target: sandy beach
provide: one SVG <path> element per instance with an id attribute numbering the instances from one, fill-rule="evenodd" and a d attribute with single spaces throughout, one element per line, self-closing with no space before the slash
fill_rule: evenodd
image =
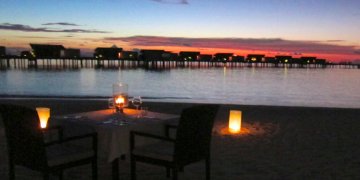
<path id="1" fill-rule="evenodd" d="M 214 124 L 211 153 L 211 180 L 241 179 L 262 180 L 309 180 L 360 179 L 360 109 L 328 108 L 296 107 L 264 106 L 230 105 L 221 105 Z M 40 98 L 28 99 L 18 98 L 20 99 L 2 98 L 0 103 L 8 103 L 22 105 L 30 107 L 38 107 L 43 106 L 51 108 L 51 115 L 58 115 L 96 110 L 107 109 L 106 100 L 82 99 L 45 99 Z M 166 180 L 165 169 L 161 167 L 139 163 L 137 173 L 138 180 Z M 150 111 L 163 112 L 173 114 L 179 114 L 183 108 L 190 107 L 196 104 L 188 103 L 144 102 L 143 106 L 148 107 Z M 229 110 L 242 110 L 242 132 L 236 135 L 222 134 L 221 130 L 227 127 Z M 0 123 L 0 179 L 8 179 L 8 166 L 5 134 L 2 123 Z M 205 179 L 205 166 L 203 161 L 185 167 L 184 172 L 179 174 L 179 179 Z M 90 164 L 64 171 L 64 180 L 86 180 L 91 179 Z M 16 180 L 33 180 L 42 179 L 41 174 L 37 172 L 17 166 L 16 171 Z M 111 167 L 101 155 L 98 160 L 99 179 L 111 180 Z M 130 164 L 128 160 L 122 160 L 120 164 L 120 179 L 126 180 L 130 178 Z M 57 179 L 56 175 L 51 179 Z"/>

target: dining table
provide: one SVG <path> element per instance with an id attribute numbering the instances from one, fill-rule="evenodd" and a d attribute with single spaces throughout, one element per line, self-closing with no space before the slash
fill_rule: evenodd
<path id="1" fill-rule="evenodd" d="M 70 136 L 79 135 L 87 133 L 96 132 L 98 136 L 98 151 L 104 154 L 108 163 L 112 163 L 112 180 L 119 180 L 119 160 L 130 154 L 130 131 L 138 131 L 150 133 L 158 135 L 165 135 L 165 124 L 176 124 L 179 119 L 179 115 L 148 111 L 146 115 L 141 115 L 140 110 L 124 108 L 123 112 L 115 112 L 113 109 L 109 109 L 71 114 L 52 116 L 49 119 L 48 126 L 53 126 L 60 125 L 64 128 L 63 136 Z M 142 138 L 138 137 L 135 146 L 140 146 L 155 143 L 158 141 L 150 138 Z"/>

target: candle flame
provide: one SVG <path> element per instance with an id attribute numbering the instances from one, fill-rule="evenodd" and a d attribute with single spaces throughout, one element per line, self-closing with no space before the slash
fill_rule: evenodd
<path id="1" fill-rule="evenodd" d="M 120 97 L 116 99 L 115 102 L 117 104 L 124 103 L 124 98 L 122 97 Z"/>
<path id="2" fill-rule="evenodd" d="M 46 128 L 47 124 L 47 122 L 42 122 L 44 121 L 40 122 L 41 129 L 42 128 Z"/>

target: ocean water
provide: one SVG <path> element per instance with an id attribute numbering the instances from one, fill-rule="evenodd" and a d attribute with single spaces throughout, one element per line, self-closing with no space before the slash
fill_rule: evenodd
<path id="1" fill-rule="evenodd" d="M 360 69 L 323 68 L 261 68 L 257 67 L 247 68 L 211 67 L 213 68 L 177 68 L 158 71 L 141 69 L 122 70 L 118 69 L 101 69 L 87 68 L 72 70 L 51 70 L 13 69 L 0 71 L 0 95 L 48 96 L 82 96 L 98 98 L 111 97 L 112 93 L 112 84 L 119 83 L 125 83 L 129 85 L 129 96 L 138 95 L 149 101 L 159 101 L 197 102 L 231 104 L 268 105 L 293 106 L 324 107 L 360 108 Z"/>

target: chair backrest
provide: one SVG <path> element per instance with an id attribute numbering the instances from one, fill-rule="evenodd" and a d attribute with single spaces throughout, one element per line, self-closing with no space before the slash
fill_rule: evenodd
<path id="1" fill-rule="evenodd" d="M 43 132 L 40 126 L 39 118 L 36 110 L 25 107 L 14 105 L 6 104 L 8 105 L 0 105 L 0 114 L 2 117 L 4 124 L 10 160 L 16 164 L 31 168 L 32 169 L 38 169 L 46 167 L 47 163 L 45 147 Z"/>
<path id="2" fill-rule="evenodd" d="M 174 160 L 184 165 L 189 163 L 196 162 L 205 158 L 210 155 L 210 145 L 214 121 L 218 111 L 219 105 L 199 105 L 182 110 L 177 130 L 176 137 L 175 147 L 174 152 Z"/>

